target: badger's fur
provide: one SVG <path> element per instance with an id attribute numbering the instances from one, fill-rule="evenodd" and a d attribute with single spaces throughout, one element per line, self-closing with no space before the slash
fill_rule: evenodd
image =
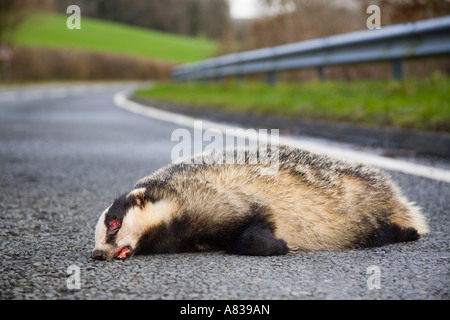
<path id="1" fill-rule="evenodd" d="M 111 259 L 117 256 L 124 247 L 132 250 L 126 257 L 136 252 L 147 253 L 177 252 L 207 250 L 224 250 L 229 253 L 251 255 L 275 255 L 286 254 L 290 247 L 306 250 L 337 250 L 379 246 L 395 242 L 415 240 L 429 230 L 419 208 L 405 199 L 386 173 L 362 164 L 344 161 L 287 146 L 279 146 L 279 170 L 267 170 L 267 165 L 249 163 L 250 155 L 258 153 L 258 149 L 246 149 L 244 153 L 234 150 L 245 157 L 245 164 L 201 164 L 197 161 L 182 161 L 174 163 L 137 182 L 132 191 L 119 197 L 100 216 L 96 229 L 96 242 L 92 256 L 96 259 Z"/>

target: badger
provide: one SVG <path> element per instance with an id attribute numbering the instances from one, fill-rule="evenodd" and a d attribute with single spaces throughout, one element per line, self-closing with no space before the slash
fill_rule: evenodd
<path id="1" fill-rule="evenodd" d="M 209 154 L 196 155 L 191 159 L 177 161 L 138 181 L 130 192 L 121 195 L 100 215 L 95 232 L 95 246 L 91 257 L 98 260 L 127 259 L 135 254 L 172 253 L 212 250 L 220 250 L 230 254 L 266 256 L 286 254 L 293 250 L 339 250 L 375 247 L 399 242 L 416 240 L 429 231 L 425 218 L 420 208 L 406 199 L 387 173 L 364 164 L 343 160 L 297 148 L 283 145 L 277 147 L 278 166 L 270 171 L 266 161 L 249 161 L 256 156 L 271 154 L 270 146 L 264 154 L 259 147 L 232 151 L 243 161 L 235 163 L 203 162 Z"/>

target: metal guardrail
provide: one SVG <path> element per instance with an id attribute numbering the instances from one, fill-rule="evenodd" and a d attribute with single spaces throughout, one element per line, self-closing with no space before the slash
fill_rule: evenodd
<path id="1" fill-rule="evenodd" d="M 268 72 L 268 84 L 274 84 L 276 80 L 276 71 L 285 70 L 317 67 L 320 79 L 324 81 L 323 67 L 332 65 L 384 61 L 391 61 L 393 78 L 402 78 L 403 74 L 402 65 L 402 60 L 406 59 L 437 55 L 450 54 L 450 16 L 408 23 L 387 26 L 379 29 L 361 31 L 277 46 L 226 55 L 175 67 L 172 72 L 172 78 L 177 81 L 217 79 L 219 80 L 226 76 L 236 76 L 242 80 L 245 74 Z"/>

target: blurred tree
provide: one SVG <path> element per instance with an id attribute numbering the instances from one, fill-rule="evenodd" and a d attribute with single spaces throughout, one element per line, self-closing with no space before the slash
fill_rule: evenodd
<path id="1" fill-rule="evenodd" d="M 249 37 L 245 48 L 250 49 L 278 45 L 338 34 L 362 29 L 365 25 L 366 21 L 366 15 L 365 10 L 360 12 L 357 2 L 350 0 L 345 1 L 339 0 L 260 0 L 263 5 L 266 9 L 266 14 L 253 22 L 250 28 Z"/>
<path id="2" fill-rule="evenodd" d="M 0 0 L 0 44 L 7 44 L 12 45 L 14 32 L 29 12 L 33 5 L 34 5 L 34 1 L 28 0 Z"/>
<path id="3" fill-rule="evenodd" d="M 266 14 L 252 23 L 248 37 L 245 41 L 244 49 L 252 49 L 289 43 L 365 29 L 367 17 L 366 10 L 368 6 L 373 4 L 378 5 L 381 9 L 382 26 L 391 24 L 421 20 L 450 14 L 450 1 L 445 0 L 259 0 L 265 9 Z"/>
<path id="4" fill-rule="evenodd" d="M 14 54 L 13 45 L 14 47 L 14 34 L 20 24 L 37 4 L 37 0 L 0 0 L 0 80 L 11 80 L 11 67 Z M 52 5 L 53 0 L 41 0 L 41 5 L 46 8 Z"/>
<path id="5" fill-rule="evenodd" d="M 220 53 L 229 53 L 233 47 L 242 51 L 274 46 L 367 29 L 366 23 L 368 16 L 366 12 L 368 6 L 374 4 L 381 8 L 381 27 L 397 23 L 401 23 L 433 18 L 450 14 L 450 0 L 258 0 L 263 10 L 263 16 L 246 23 L 246 28 L 237 28 L 234 21 L 233 34 L 229 35 L 221 41 Z M 365 78 L 389 78 L 390 70 L 386 65 L 374 63 L 375 64 L 330 67 L 326 68 L 327 78 L 344 79 L 351 80 Z M 430 58 L 426 63 L 422 60 L 405 62 L 405 69 L 407 73 L 416 76 L 427 76 L 434 70 L 439 70 L 448 74 L 450 62 L 448 58 Z M 284 73 L 285 79 L 294 81 L 312 79 L 317 75 L 316 70 L 302 70 Z M 230 39 L 236 39 L 240 42 L 239 46 L 230 46 Z M 245 30 L 241 34 L 237 34 L 239 30 Z"/>
<path id="6" fill-rule="evenodd" d="M 214 38 L 220 38 L 224 32 L 230 28 L 230 21 L 228 1 L 224 0 L 201 0 L 199 1 L 201 8 L 200 29 L 206 36 Z"/>
<path id="7" fill-rule="evenodd" d="M 450 14 L 450 1 L 446 0 L 364 0 L 360 2 L 361 7 L 366 7 L 371 4 L 376 4 L 381 8 L 382 12 L 381 17 L 385 25 L 408 22 L 427 19 Z"/>

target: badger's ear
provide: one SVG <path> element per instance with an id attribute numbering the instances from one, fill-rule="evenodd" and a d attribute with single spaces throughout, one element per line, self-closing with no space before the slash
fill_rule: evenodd
<path id="1" fill-rule="evenodd" d="M 145 188 L 138 188 L 140 189 L 136 189 L 130 192 L 128 196 L 133 198 L 135 205 L 141 208 L 143 208 L 145 205 Z"/>
<path id="2" fill-rule="evenodd" d="M 143 208 L 145 206 L 143 194 L 140 193 L 136 195 L 136 203 L 138 207 Z"/>

